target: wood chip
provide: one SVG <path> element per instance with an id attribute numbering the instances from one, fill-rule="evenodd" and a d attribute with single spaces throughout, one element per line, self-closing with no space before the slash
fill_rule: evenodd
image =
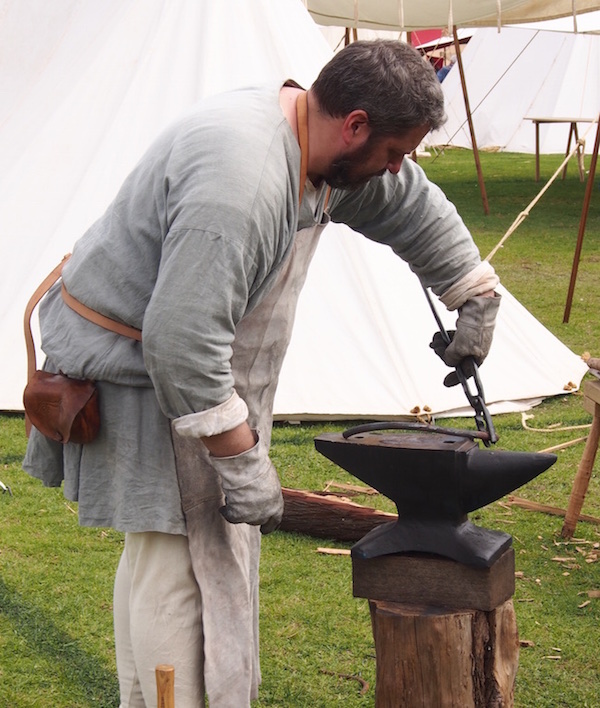
<path id="1" fill-rule="evenodd" d="M 550 655 L 542 657 L 545 659 L 554 660 L 559 660 L 563 657 L 556 655 Z"/>
<path id="2" fill-rule="evenodd" d="M 357 485 L 328 481 L 324 489 L 325 492 L 329 492 L 333 488 L 345 491 L 349 495 L 355 494 L 376 495 L 380 493 L 374 488 Z"/>
<path id="3" fill-rule="evenodd" d="M 578 606 L 580 609 L 585 607 L 590 604 L 590 602 L 592 601 L 588 600 L 586 601 L 585 601 L 579 605 Z"/>
<path id="4" fill-rule="evenodd" d="M 588 590 L 587 593 L 588 597 L 595 599 L 596 599 L 600 598 L 600 590 Z"/>
<path id="5" fill-rule="evenodd" d="M 345 549 L 327 548 L 320 547 L 316 549 L 316 552 L 324 554 L 335 555 L 344 555 L 346 556 L 351 554 L 351 551 L 349 549 Z"/>
<path id="6" fill-rule="evenodd" d="M 530 640 L 520 639 L 518 644 L 522 647 L 534 647 L 535 643 L 534 642 Z"/>

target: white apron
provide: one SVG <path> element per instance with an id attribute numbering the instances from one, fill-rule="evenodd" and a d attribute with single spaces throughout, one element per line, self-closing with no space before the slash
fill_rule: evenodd
<path id="1" fill-rule="evenodd" d="M 224 520 L 218 509 L 225 503 L 219 480 L 210 463 L 207 450 L 200 440 L 181 437 L 172 432 L 179 484 L 194 572 L 201 592 L 204 641 L 204 683 L 211 708 L 244 708 L 257 696 L 260 679 L 258 632 L 258 574 L 260 547 L 260 528 L 243 524 L 233 525 Z M 324 224 L 298 231 L 290 256 L 271 291 L 259 305 L 241 320 L 236 330 L 232 363 L 236 389 L 249 408 L 249 425 L 258 430 L 263 442 L 270 445 L 273 404 L 278 378 L 291 336 L 297 301 Z"/>

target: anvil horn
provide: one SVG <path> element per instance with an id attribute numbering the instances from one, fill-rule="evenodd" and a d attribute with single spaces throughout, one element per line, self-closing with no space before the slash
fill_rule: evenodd
<path id="1" fill-rule="evenodd" d="M 476 449 L 466 456 L 466 467 L 461 476 L 461 507 L 467 512 L 476 510 L 502 497 L 527 483 L 552 466 L 557 461 L 557 456 L 549 453 L 535 453 Z"/>

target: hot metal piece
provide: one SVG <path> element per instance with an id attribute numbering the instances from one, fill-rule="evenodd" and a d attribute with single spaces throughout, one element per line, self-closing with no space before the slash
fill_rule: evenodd
<path id="1" fill-rule="evenodd" d="M 556 455 L 480 449 L 475 441 L 464 436 L 441 432 L 374 433 L 357 428 L 342 434 L 324 434 L 315 439 L 316 450 L 396 503 L 399 520 L 377 527 L 352 547 L 352 557 L 365 559 L 393 553 L 420 552 L 438 554 L 475 567 L 489 567 L 513 543 L 509 534 L 475 526 L 467 519 L 468 513 L 498 499 L 529 481 L 550 467 L 557 460 Z M 378 426 L 385 429 L 385 423 Z"/>

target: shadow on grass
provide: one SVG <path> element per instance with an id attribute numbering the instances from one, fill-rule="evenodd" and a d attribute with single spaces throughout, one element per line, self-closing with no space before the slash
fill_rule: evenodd
<path id="1" fill-rule="evenodd" d="M 17 463 L 21 463 L 23 459 L 23 454 L 19 452 L 17 453 L 10 453 L 0 456 L 0 465 L 9 465 Z"/>
<path id="2" fill-rule="evenodd" d="M 54 624 L 45 611 L 24 599 L 21 595 L 7 586 L 0 577 L 0 614 L 10 621 L 19 637 L 27 642 L 33 653 L 46 660 L 55 668 L 56 675 L 61 684 L 60 689 L 70 687 L 73 693 L 97 706 L 113 706 L 119 703 L 118 681 L 115 673 L 106 666 L 101 660 L 83 649 L 79 641 L 62 630 Z M 32 686 L 32 694 L 36 689 Z"/>

